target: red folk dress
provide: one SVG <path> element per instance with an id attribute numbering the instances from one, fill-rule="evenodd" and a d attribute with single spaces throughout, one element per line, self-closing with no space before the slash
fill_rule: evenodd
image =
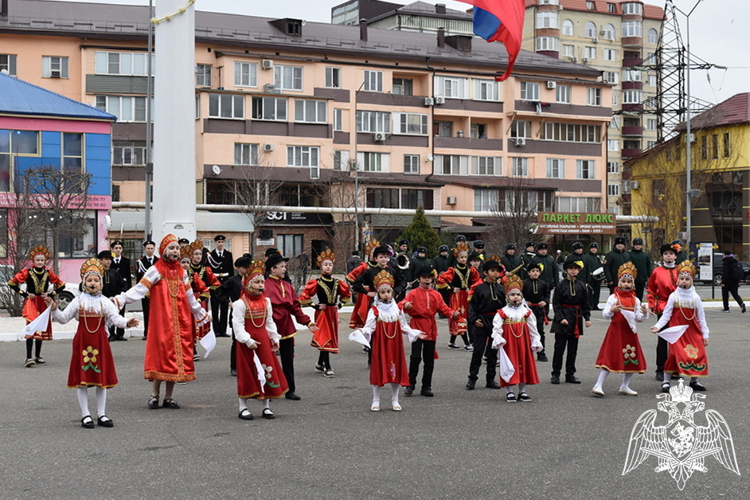
<path id="1" fill-rule="evenodd" d="M 119 314 L 117 307 L 107 298 L 100 294 L 94 295 L 84 293 L 72 301 L 64 311 L 53 310 L 50 318 L 59 323 L 64 324 L 74 318 L 79 321 L 78 327 L 72 343 L 72 354 L 67 383 L 68 388 L 74 388 L 94 386 L 102 388 L 112 388 L 119 384 L 108 337 L 108 327 L 110 323 L 119 328 L 127 328 L 127 320 Z"/>
<path id="2" fill-rule="evenodd" d="M 192 267 L 188 273 L 190 287 L 196 300 L 200 303 L 201 307 L 206 311 L 208 311 L 208 305 L 209 289 L 196 271 L 195 273 Z M 200 327 L 194 327 L 194 336 L 195 340 L 202 339 L 210 330 L 211 324 L 207 323 Z"/>
<path id="3" fill-rule="evenodd" d="M 459 312 L 459 317 L 455 319 L 449 318 L 449 334 L 459 336 L 466 334 L 468 330 L 467 323 L 469 289 L 476 283 L 481 281 L 478 271 L 473 266 L 463 266 L 457 265 L 450 268 L 439 276 L 437 280 L 437 289 L 447 289 L 451 292 L 449 306 L 450 308 Z M 456 288 L 460 290 L 456 293 L 452 290 Z"/>
<path id="4" fill-rule="evenodd" d="M 142 299 L 150 292 L 149 334 L 147 338 L 144 360 L 144 378 L 151 380 L 159 380 L 175 382 L 185 382 L 195 380 L 193 355 L 194 349 L 194 329 L 208 323 L 210 317 L 190 291 L 187 274 L 178 261 L 171 261 L 162 258 L 149 268 L 144 276 L 138 284 L 114 298 L 119 311 L 123 305 Z"/>
<path id="5" fill-rule="evenodd" d="M 237 378 L 237 393 L 239 398 L 270 399 L 276 399 L 282 397 L 288 390 L 288 385 L 278 358 L 272 349 L 272 343 L 278 344 L 281 337 L 278 333 L 273 318 L 273 312 L 270 300 L 262 295 L 251 295 L 243 292 L 241 298 L 233 303 L 232 309 L 233 329 L 237 343 L 236 356 Z M 265 384 L 261 384 L 254 359 L 257 355 L 264 371 Z M 258 345 L 256 349 L 248 348 L 255 343 Z"/>
<path id="6" fill-rule="evenodd" d="M 602 311 L 603 318 L 611 320 L 595 363 L 595 367 L 616 373 L 645 373 L 647 366 L 646 358 L 643 354 L 638 335 L 621 312 L 612 313 L 611 308 L 617 303 L 621 304 L 624 310 L 634 312 L 636 322 L 641 322 L 649 317 L 649 313 L 643 314 L 641 310 L 641 303 L 633 290 L 626 292 L 616 288 L 614 293 L 609 297 Z"/>
<path id="7" fill-rule="evenodd" d="M 678 287 L 669 297 L 662 316 L 655 326 L 660 329 L 667 325 L 671 327 L 675 326 L 688 325 L 687 329 L 675 343 L 670 345 L 667 359 L 664 366 L 664 371 L 692 377 L 708 377 L 708 366 L 706 349 L 703 343 L 703 339 L 709 339 L 709 332 L 701 299 L 693 288 L 683 289 Z"/>
<path id="8" fill-rule="evenodd" d="M 9 287 L 21 293 L 20 285 L 26 282 L 26 293 L 34 294 L 36 296 L 26 298 L 22 312 L 22 315 L 28 324 L 37 319 L 39 315 L 47 309 L 44 299 L 41 295 L 48 292 L 49 283 L 53 285 L 56 293 L 65 288 L 65 284 L 53 271 L 43 268 L 42 272 L 37 272 L 35 267 L 31 269 L 24 269 L 19 272 L 8 283 Z M 33 333 L 33 338 L 44 341 L 52 340 L 52 336 L 51 319 L 45 331 L 38 331 Z"/>
<path id="9" fill-rule="evenodd" d="M 334 279 L 329 276 L 321 275 L 320 277 L 309 281 L 300 296 L 300 304 L 304 306 L 313 305 L 313 297 L 318 296 L 318 304 L 326 304 L 325 309 L 316 309 L 314 317 L 318 330 L 312 333 L 311 346 L 323 351 L 338 353 L 339 349 L 338 327 L 339 321 L 338 302 L 349 302 L 351 295 L 350 287 L 345 281 Z"/>
<path id="10" fill-rule="evenodd" d="M 501 343 L 500 338 L 505 340 L 504 345 L 500 345 L 499 349 L 503 349 L 516 370 L 507 382 L 500 376 L 500 387 L 512 386 L 522 383 L 530 385 L 539 383 L 534 351 L 541 350 L 540 336 L 537 331 L 535 314 L 524 304 L 517 307 L 508 305 L 498 311 L 493 320 L 493 347 Z"/>
<path id="11" fill-rule="evenodd" d="M 350 318 L 349 327 L 353 329 L 361 328 L 365 325 L 369 309 L 370 297 L 366 294 L 360 293 L 358 295 Z M 351 285 L 359 276 L 370 268 L 377 266 L 371 262 L 363 262 L 350 273 L 346 276 L 346 280 L 351 289 Z"/>

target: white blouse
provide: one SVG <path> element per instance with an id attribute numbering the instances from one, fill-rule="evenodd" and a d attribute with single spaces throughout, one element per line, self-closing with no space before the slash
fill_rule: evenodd
<path id="1" fill-rule="evenodd" d="M 503 328 L 505 320 L 501 317 L 499 313 L 496 313 L 493 319 L 492 348 L 497 349 L 507 342 L 504 337 L 504 332 Z M 531 339 L 531 348 L 536 352 L 540 351 L 544 348 L 541 343 L 541 338 L 538 332 L 535 314 L 531 313 L 526 319 Z M 525 303 L 515 307 L 506 305 L 502 310 L 510 321 L 522 321 L 530 309 Z"/>
<path id="2" fill-rule="evenodd" d="M 685 289 L 678 287 L 669 297 L 662 316 L 656 324 L 655 328 L 660 329 L 667 325 L 674 311 L 676 303 L 683 307 L 695 309 L 696 319 L 702 333 L 703 338 L 709 338 L 709 330 L 705 318 L 704 310 L 701 299 L 693 287 L 689 289 Z"/>
<path id="3" fill-rule="evenodd" d="M 237 300 L 233 302 L 232 311 L 232 326 L 236 341 L 246 344 L 248 347 L 253 348 L 257 342 L 264 340 L 263 338 L 253 339 L 245 329 L 245 314 L 247 307 L 244 300 Z M 278 344 L 281 338 L 273 319 L 273 313 L 270 298 L 264 298 L 266 306 L 266 312 L 265 327 L 272 344 Z"/>
<path id="4" fill-rule="evenodd" d="M 74 318 L 79 319 L 80 310 L 81 306 L 87 312 L 103 314 L 106 320 L 105 327 L 113 325 L 119 328 L 127 328 L 127 319 L 119 315 L 119 309 L 109 299 L 100 294 L 92 295 L 83 292 L 79 297 L 75 297 L 68 305 L 64 311 L 57 309 L 51 311 L 52 319 L 61 324 L 65 324 Z"/>

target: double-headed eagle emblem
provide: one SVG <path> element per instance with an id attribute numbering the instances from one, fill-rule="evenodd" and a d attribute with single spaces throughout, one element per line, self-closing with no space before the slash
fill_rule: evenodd
<path id="1" fill-rule="evenodd" d="M 650 456 L 655 456 L 659 462 L 654 472 L 669 471 L 681 491 L 694 471 L 706 472 L 707 468 L 704 464 L 705 458 L 713 456 L 726 468 L 740 475 L 730 430 L 726 421 L 720 413 L 710 409 L 705 411 L 706 426 L 695 425 L 694 414 L 705 410 L 705 404 L 698 400 L 706 397 L 702 394 L 694 394 L 692 388 L 684 386 L 681 378 L 679 384 L 671 388 L 669 394 L 658 394 L 657 398 L 666 399 L 657 404 L 659 410 L 667 413 L 668 419 L 666 425 L 656 426 L 657 410 L 648 410 L 641 415 L 632 430 L 623 475 L 635 469 Z"/>

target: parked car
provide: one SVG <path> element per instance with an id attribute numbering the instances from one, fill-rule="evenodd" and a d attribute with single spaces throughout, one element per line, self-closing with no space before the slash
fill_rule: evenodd
<path id="1" fill-rule="evenodd" d="M 75 297 L 79 296 L 81 292 L 80 292 L 78 284 L 66 283 L 65 289 L 59 293 L 57 298 L 58 306 L 59 310 L 64 310 L 70 303 Z"/>
<path id="2" fill-rule="evenodd" d="M 723 269 L 722 260 L 724 256 L 721 252 L 714 254 L 713 273 L 713 281 L 716 286 L 721 286 L 721 283 L 723 275 Z M 743 276 L 740 283 L 747 283 L 750 279 L 750 262 L 746 262 L 740 261 L 743 271 Z M 703 281 L 703 283 L 711 283 L 708 281 Z"/>

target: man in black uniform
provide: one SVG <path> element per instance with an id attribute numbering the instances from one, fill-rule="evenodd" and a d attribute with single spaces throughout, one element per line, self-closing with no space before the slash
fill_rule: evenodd
<path id="1" fill-rule="evenodd" d="M 616 237 L 614 243 L 614 248 L 606 255 L 603 263 L 605 278 L 611 294 L 617 285 L 617 273 L 621 265 L 632 260 L 631 259 L 629 252 L 625 251 L 625 239 L 622 237 Z"/>
<path id="2" fill-rule="evenodd" d="M 145 255 L 137 261 L 136 277 L 138 283 L 142 279 L 148 269 L 158 261 L 158 257 L 154 256 L 155 248 L 155 242 L 150 240 L 143 242 L 143 247 Z M 150 298 L 147 296 L 141 299 L 143 314 L 144 328 L 142 340 L 147 340 L 150 308 Z"/>
<path id="3" fill-rule="evenodd" d="M 394 278 L 393 295 L 398 296 L 402 295 L 406 284 L 403 273 L 398 267 L 394 267 L 390 261 L 390 249 L 386 246 L 380 246 L 373 251 L 373 255 L 377 263 L 377 266 L 368 268 L 367 270 L 358 276 L 352 284 L 352 289 L 357 292 L 367 294 L 370 298 L 370 304 L 376 293 L 376 288 L 373 283 L 373 279 L 380 271 L 385 270 L 391 274 Z"/>
<path id="4" fill-rule="evenodd" d="M 550 298 L 550 289 L 545 281 L 539 279 L 541 272 L 539 264 L 531 263 L 526 270 L 529 277 L 523 281 L 523 286 L 522 293 L 525 300 L 535 317 L 538 331 L 543 348 L 546 347 L 544 326 L 547 324 L 547 314 Z M 537 361 L 542 362 L 547 362 L 548 360 L 544 349 L 537 353 Z"/>
<path id="5" fill-rule="evenodd" d="M 537 245 L 537 254 L 530 261 L 530 263 L 541 264 L 542 272 L 540 278 L 546 282 L 551 290 L 557 285 L 559 279 L 559 267 L 554 258 L 548 254 L 548 247 L 547 243 L 542 242 Z"/>
<path id="6" fill-rule="evenodd" d="M 633 246 L 629 252 L 631 262 L 636 266 L 637 274 L 635 281 L 635 289 L 636 297 L 641 301 L 643 301 L 643 293 L 649 278 L 651 274 L 652 268 L 650 256 L 643 249 L 643 241 L 640 237 L 633 240 Z"/>
<path id="7" fill-rule="evenodd" d="M 589 270 L 589 275 L 590 277 L 588 290 L 591 310 L 600 310 L 598 306 L 600 295 L 601 283 L 605 276 L 597 277 L 599 273 L 594 273 L 601 268 L 603 273 L 601 258 L 598 255 L 598 244 L 595 242 L 591 242 L 589 246 L 589 252 L 584 257 L 584 264 Z"/>
<path id="8" fill-rule="evenodd" d="M 565 379 L 566 383 L 580 384 L 580 380 L 574 375 L 576 371 L 575 365 L 579 338 L 583 334 L 584 322 L 586 327 L 591 327 L 589 300 L 585 285 L 576 279 L 580 270 L 579 261 L 569 257 L 563 265 L 565 276 L 554 289 L 553 298 L 554 320 L 550 331 L 555 334 L 555 341 L 551 381 L 552 384 L 559 384 L 563 360 L 563 355 L 567 345 L 567 355 L 565 369 L 566 374 Z"/>
<path id="9" fill-rule="evenodd" d="M 251 266 L 252 262 L 249 254 L 245 254 L 238 258 L 234 263 L 237 273 L 226 281 L 216 290 L 216 294 L 221 301 L 227 302 L 229 306 L 240 298 L 242 289 L 242 280 L 249 267 Z M 234 335 L 234 329 L 232 323 L 232 313 L 230 308 L 229 318 L 233 333 L 232 336 L 232 344 L 230 352 L 230 371 L 231 375 L 236 376 L 236 339 Z"/>
<path id="10" fill-rule="evenodd" d="M 521 257 L 516 256 L 516 246 L 512 243 L 507 243 L 505 249 L 505 254 L 500 261 L 508 274 L 514 274 L 520 277 L 522 280 L 527 278 L 528 276 L 526 272 L 524 263 Z"/>
<path id="11" fill-rule="evenodd" d="M 532 258 L 536 256 L 535 246 L 533 242 L 527 242 L 525 246 L 525 251 L 520 255 L 524 263 L 524 268 L 528 268 Z"/>
<path id="12" fill-rule="evenodd" d="M 98 253 L 97 257 L 102 265 L 104 272 L 102 279 L 103 283 L 102 294 L 108 298 L 116 296 L 124 290 L 126 285 L 125 281 L 117 271 L 111 267 L 113 256 L 112 250 L 105 250 Z M 109 327 L 109 341 L 122 340 L 128 340 L 123 337 L 121 340 L 115 337 L 114 326 Z M 81 284 L 78 288 L 81 289 Z"/>
<path id="13" fill-rule="evenodd" d="M 448 270 L 450 260 L 448 254 L 450 248 L 446 245 L 440 245 L 438 248 L 438 255 L 432 261 L 432 266 L 436 271 L 438 276 Z M 438 291 L 445 301 L 446 305 L 450 305 L 450 299 L 452 292 L 449 288 L 445 287 L 446 288 L 438 288 Z"/>
<path id="14" fill-rule="evenodd" d="M 482 361 L 488 342 L 491 338 L 493 327 L 492 322 L 497 311 L 506 305 L 504 289 L 500 281 L 502 270 L 501 264 L 494 260 L 486 260 L 482 266 L 484 280 L 473 288 L 473 294 L 469 303 L 468 320 L 469 324 L 473 325 L 473 348 L 468 379 L 466 386 L 466 390 L 474 390 Z M 492 389 L 499 389 L 500 387 L 496 379 L 497 349 L 491 349 L 487 352 L 486 375 L 486 387 Z"/>
<path id="15" fill-rule="evenodd" d="M 122 291 L 126 291 L 132 287 L 131 267 L 131 263 L 128 257 L 122 255 L 123 251 L 123 242 L 118 240 L 112 243 L 111 248 L 114 255 L 112 260 L 111 267 L 113 269 L 122 277 L 124 283 L 124 287 Z M 124 337 L 124 329 L 120 328 L 111 327 L 110 336 L 114 331 L 115 341 L 125 341 L 129 339 Z M 124 317 L 125 313 L 125 306 L 120 311 L 120 315 Z"/>
<path id="16" fill-rule="evenodd" d="M 208 263 L 214 274 L 222 284 L 234 275 L 232 253 L 224 249 L 226 237 L 220 234 L 215 236 L 214 240 L 217 247 L 208 254 Z M 211 305 L 213 322 L 213 326 L 216 337 L 227 337 L 228 302 L 220 299 L 214 290 L 211 295 Z"/>
<path id="17" fill-rule="evenodd" d="M 473 242 L 474 252 L 478 254 L 480 259 L 484 262 L 486 258 L 486 253 L 484 248 L 485 244 L 483 240 L 477 240 Z"/>

